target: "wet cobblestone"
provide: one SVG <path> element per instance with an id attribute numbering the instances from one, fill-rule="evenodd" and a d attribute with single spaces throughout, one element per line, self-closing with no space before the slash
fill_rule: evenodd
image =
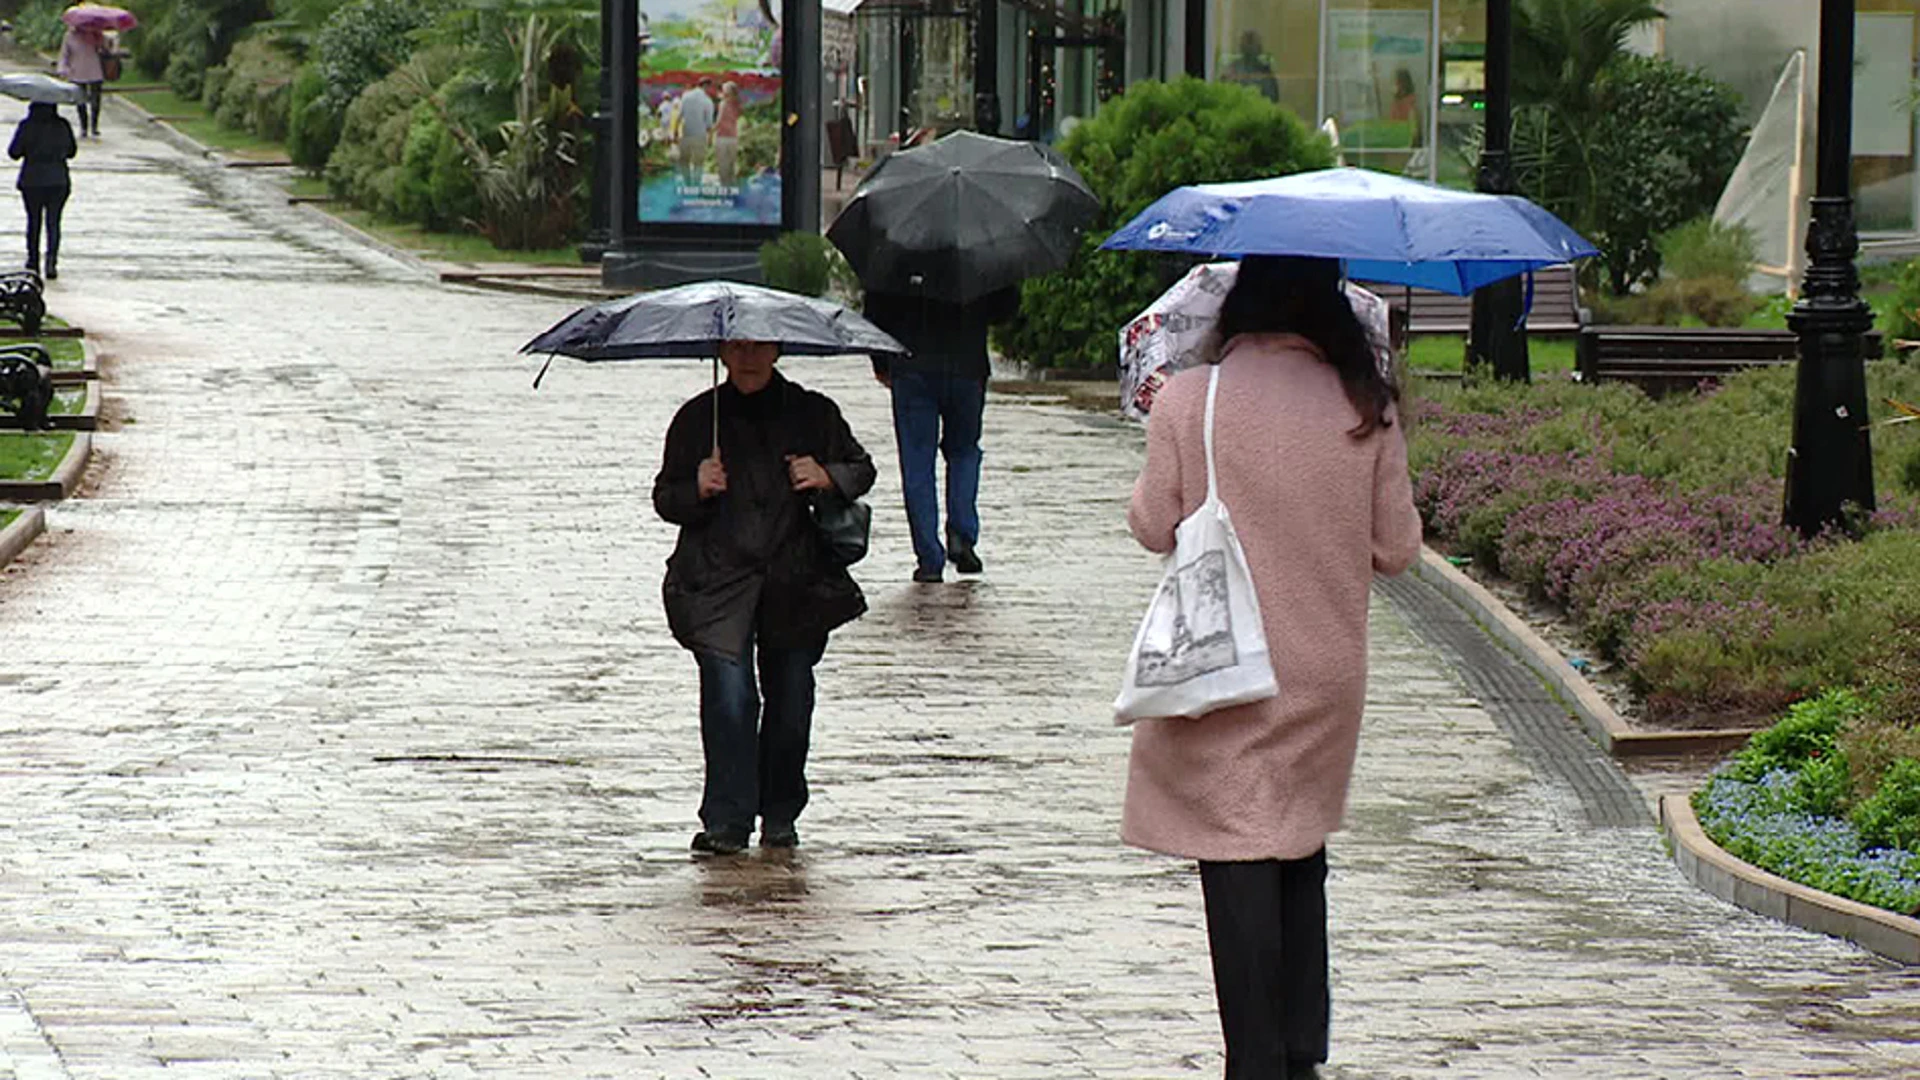
<path id="1" fill-rule="evenodd" d="M 50 533 L 0 580 L 0 796 L 10 809 L 0 856 L 0 1078 L 297 1077 L 1146 1077 L 1218 1075 L 1220 1063 L 1197 881 L 1190 867 L 1120 848 L 1115 837 L 1127 742 L 1106 712 L 1154 566 L 1125 536 L 1122 507 L 1142 451 L 1138 430 L 1096 416 L 1000 397 L 988 409 L 982 581 L 914 587 L 883 398 L 858 360 L 792 360 L 789 375 L 835 395 L 882 464 L 873 558 L 859 568 L 874 610 L 835 641 L 824 664 L 805 846 L 793 855 L 696 864 L 685 853 L 700 781 L 692 666 L 667 635 L 657 593 L 671 536 L 646 499 L 667 417 L 709 378 L 703 364 L 557 365 L 537 394 L 517 347 L 567 305 L 440 287 L 287 208 L 257 181 L 188 158 L 118 122 L 80 158 L 55 309 L 88 327 L 106 356 L 113 416 L 86 498 L 54 509 Z M 1678 876 L 1651 827 L 1592 829 L 1576 789 L 1535 767 L 1385 600 L 1376 601 L 1373 692 L 1349 831 L 1334 843 L 1335 1078 L 1896 1076 L 1920 1073 L 1920 974 L 1711 900 Z"/>

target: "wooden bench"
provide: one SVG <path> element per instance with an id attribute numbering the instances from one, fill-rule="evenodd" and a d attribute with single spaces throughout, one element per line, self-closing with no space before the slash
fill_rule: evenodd
<path id="1" fill-rule="evenodd" d="M 1751 368 L 1791 364 L 1798 361 L 1798 336 L 1785 329 L 1640 327 L 1607 325 L 1586 327 L 1580 333 L 1576 347 L 1577 375 L 1582 382 L 1630 381 L 1652 395 L 1691 391 L 1704 382 L 1714 382 Z M 1885 351 L 1882 335 L 1872 331 L 1863 339 L 1863 356 L 1877 360 Z"/>
<path id="2" fill-rule="evenodd" d="M 1408 332 L 1413 335 L 1468 334 L 1471 327 L 1472 298 L 1395 284 L 1359 282 L 1363 286 L 1406 314 Z M 1531 333 L 1547 335 L 1569 335 L 1578 333 L 1589 320 L 1588 312 L 1580 306 L 1576 274 L 1572 265 L 1558 265 L 1534 273 L 1532 306 L 1527 317 L 1527 328 Z"/>

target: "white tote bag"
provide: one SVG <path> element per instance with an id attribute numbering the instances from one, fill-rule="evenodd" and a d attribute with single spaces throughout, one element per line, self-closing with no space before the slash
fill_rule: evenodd
<path id="1" fill-rule="evenodd" d="M 1208 475 L 1207 501 L 1177 526 L 1174 551 L 1167 557 L 1164 578 L 1137 633 L 1114 711 L 1117 725 L 1156 717 L 1198 717 L 1216 709 L 1267 699 L 1278 693 L 1254 584 L 1227 510 L 1218 495 L 1214 454 L 1214 420 L 1220 368 L 1211 369 L 1205 416 L 1205 447 Z"/>

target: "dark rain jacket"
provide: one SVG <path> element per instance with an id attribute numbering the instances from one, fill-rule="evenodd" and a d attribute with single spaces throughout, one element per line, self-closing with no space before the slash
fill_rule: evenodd
<path id="1" fill-rule="evenodd" d="M 30 108 L 29 116 L 17 126 L 9 148 L 10 158 L 23 162 L 18 172 L 17 189 L 71 189 L 67 162 L 78 150 L 70 124 L 49 105 L 43 111 L 39 102 Z"/>
<path id="2" fill-rule="evenodd" d="M 655 508 L 662 518 L 681 527 L 677 546 L 668 561 L 663 595 L 670 628 L 678 642 L 692 651 L 740 658 L 751 640 L 776 649 L 809 647 L 867 610 L 863 595 L 845 568 L 832 561 L 810 518 L 809 495 L 791 491 L 787 456 L 810 456 L 823 465 L 842 496 L 856 499 L 871 489 L 877 470 L 829 397 L 805 389 L 777 373 L 761 392 L 744 396 L 728 382 L 684 404 L 668 431 L 663 466 L 652 489 Z M 698 497 L 698 468 L 713 448 L 715 402 L 719 409 L 721 459 L 727 471 L 728 490 L 706 501 Z"/>
<path id="3" fill-rule="evenodd" d="M 1019 292 L 1011 288 L 989 294 L 966 306 L 918 296 L 868 291 L 863 302 L 862 315 L 910 349 L 910 356 L 889 361 L 876 357 L 874 367 L 878 373 L 894 369 L 921 371 L 983 381 L 989 377 L 988 332 L 990 324 L 1010 319 L 1018 312 Z"/>

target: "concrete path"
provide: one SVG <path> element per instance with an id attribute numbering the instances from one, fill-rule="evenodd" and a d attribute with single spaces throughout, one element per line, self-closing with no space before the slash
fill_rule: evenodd
<path id="1" fill-rule="evenodd" d="M 289 207 L 256 179 L 188 158 L 115 117 L 81 155 L 54 309 L 88 327 L 107 358 L 110 418 L 88 497 L 58 506 L 48 535 L 0 581 L 0 804 L 0 1078 L 791 1077 L 1116 1078 L 1219 1075 L 1220 1059 L 1195 873 L 1114 841 L 1128 736 L 1107 724 L 1107 704 L 1155 568 L 1125 537 L 1121 512 L 1142 452 L 1138 430 L 1084 413 L 1003 397 L 990 406 L 982 581 L 912 587 L 884 398 L 858 361 L 794 360 L 788 373 L 835 396 L 882 463 L 868 618 L 836 638 L 823 668 L 810 808 L 798 855 L 700 864 L 686 856 L 700 776 L 692 666 L 666 635 L 657 588 L 672 532 L 650 515 L 648 492 L 667 418 L 709 378 L 705 364 L 557 365 L 537 394 L 516 346 L 569 310 L 565 303 L 442 288 Z M 1349 831 L 1334 842 L 1335 1078 L 1900 1076 L 1920 1073 L 1920 974 L 1718 903 L 1680 879 L 1651 826 L 1596 827 L 1575 787 L 1540 768 L 1385 596 L 1375 606 L 1374 694 Z"/>

